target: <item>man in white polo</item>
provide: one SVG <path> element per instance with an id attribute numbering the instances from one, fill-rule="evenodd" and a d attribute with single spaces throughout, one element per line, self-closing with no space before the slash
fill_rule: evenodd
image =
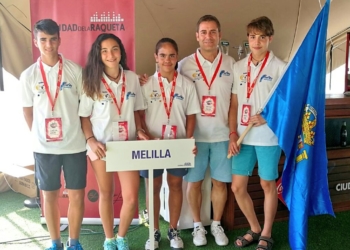
<path id="1" fill-rule="evenodd" d="M 228 244 L 228 240 L 220 223 L 226 202 L 227 198 L 227 190 L 226 183 L 231 182 L 231 160 L 227 159 L 227 154 L 229 138 L 228 115 L 230 104 L 230 95 L 233 82 L 233 70 L 234 58 L 224 54 L 219 50 L 218 45 L 221 38 L 220 24 L 217 18 L 211 15 L 205 15 L 198 20 L 197 25 L 196 38 L 199 43 L 199 47 L 195 53 L 185 58 L 179 62 L 179 72 L 193 81 L 195 85 L 201 106 L 201 113 L 197 115 L 197 121 L 194 135 L 198 152 L 195 159 L 195 167 L 189 170 L 184 179 L 189 182 L 187 192 L 187 199 L 190 206 L 194 222 L 193 243 L 197 246 L 202 246 L 207 244 L 206 233 L 201 221 L 200 214 L 202 198 L 201 186 L 204 179 L 207 167 L 210 166 L 211 179 L 213 185 L 211 195 L 213 210 L 213 221 L 211 225 L 211 232 L 218 246 L 224 246 Z"/>

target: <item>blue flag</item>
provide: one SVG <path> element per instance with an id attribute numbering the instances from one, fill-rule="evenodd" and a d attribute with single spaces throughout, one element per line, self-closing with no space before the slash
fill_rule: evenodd
<path id="1" fill-rule="evenodd" d="M 327 160 L 325 134 L 325 88 L 326 66 L 326 42 L 330 0 L 327 0 L 295 55 L 287 66 L 284 74 L 276 84 L 276 88 L 261 114 L 278 138 L 279 144 L 285 153 L 286 158 L 282 176 L 283 196 L 290 213 L 289 224 L 289 241 L 292 250 L 307 249 L 308 224 L 308 216 L 324 214 L 334 215 L 328 187 L 327 171 Z"/>

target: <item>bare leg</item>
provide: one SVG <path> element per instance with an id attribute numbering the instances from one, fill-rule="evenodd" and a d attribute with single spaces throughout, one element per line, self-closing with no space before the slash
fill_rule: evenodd
<path id="1" fill-rule="evenodd" d="M 80 234 L 82 219 L 83 221 L 84 209 L 84 201 L 85 189 L 74 190 L 70 189 L 69 191 L 68 189 L 69 203 L 68 213 L 69 229 L 69 237 L 72 239 L 78 239 Z"/>
<path id="2" fill-rule="evenodd" d="M 252 231 L 256 233 L 260 233 L 261 231 L 261 227 L 256 216 L 254 209 L 253 203 L 251 198 L 247 191 L 247 186 L 249 177 L 247 176 L 232 175 L 232 184 L 231 188 L 235 196 L 235 198 L 241 210 L 247 219 L 249 224 Z M 251 235 L 247 234 L 243 237 L 249 241 L 253 240 L 252 239 Z M 236 244 L 240 246 L 242 241 L 238 240 L 237 239 Z"/>
<path id="3" fill-rule="evenodd" d="M 169 207 L 170 219 L 170 223 L 169 227 L 172 228 L 177 228 L 177 225 L 180 217 L 183 199 L 182 184 L 183 177 L 180 177 L 172 175 L 168 173 L 167 174 L 167 180 L 169 188 L 169 201 L 168 199 Z"/>
<path id="4" fill-rule="evenodd" d="M 211 197 L 213 208 L 213 217 L 214 221 L 221 221 L 222 216 L 225 206 L 227 198 L 227 190 L 226 183 L 222 182 L 212 179 L 213 186 L 212 189 L 211 193 Z"/>
<path id="5" fill-rule="evenodd" d="M 276 185 L 275 181 L 270 181 L 262 180 L 261 178 L 260 182 L 262 187 L 264 191 L 264 226 L 261 235 L 267 237 L 271 237 L 272 228 L 275 217 L 277 211 L 278 199 Z M 259 244 L 264 245 L 268 244 L 264 241 L 260 241 Z"/>
<path id="6" fill-rule="evenodd" d="M 114 238 L 114 233 L 113 229 L 114 225 L 114 212 L 113 207 L 114 185 L 114 173 L 106 172 L 106 162 L 102 160 L 97 160 L 92 162 L 92 166 L 94 170 L 96 178 L 98 183 L 100 195 L 99 200 L 99 211 L 103 226 L 106 238 Z"/>
<path id="7" fill-rule="evenodd" d="M 118 172 L 119 180 L 121 184 L 123 202 L 120 214 L 120 221 L 118 233 L 119 236 L 123 237 L 125 236 L 133 218 L 137 207 L 139 184 L 140 186 L 140 180 L 139 171 L 124 171 L 122 172 Z"/>
<path id="8" fill-rule="evenodd" d="M 50 234 L 51 239 L 54 240 L 60 239 L 60 213 L 58 201 L 59 190 L 54 190 L 56 191 L 41 191 L 43 192 L 44 200 L 44 207 L 46 223 Z"/>
<path id="9" fill-rule="evenodd" d="M 187 188 L 187 200 L 190 207 L 194 223 L 195 222 L 201 222 L 200 215 L 201 206 L 202 202 L 202 195 L 201 188 L 203 180 L 202 181 L 194 182 L 189 182 Z"/>

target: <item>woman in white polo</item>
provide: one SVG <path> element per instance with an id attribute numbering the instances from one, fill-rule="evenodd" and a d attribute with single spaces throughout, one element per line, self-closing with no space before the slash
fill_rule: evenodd
<path id="1" fill-rule="evenodd" d="M 147 83 L 142 86 L 142 90 L 146 105 L 145 118 L 143 126 L 148 136 L 152 139 L 168 139 L 191 138 L 195 129 L 196 114 L 200 112 L 200 107 L 194 84 L 176 71 L 178 56 L 178 48 L 176 43 L 173 39 L 167 38 L 163 38 L 156 44 L 155 57 L 158 69 L 156 73 L 148 79 Z M 183 197 L 182 188 L 182 182 L 183 176 L 187 174 L 187 169 L 167 169 L 167 180 L 169 187 L 169 194 L 170 224 L 167 236 L 170 241 L 171 249 L 183 249 L 183 243 L 176 228 L 180 216 Z M 154 225 L 156 230 L 154 235 L 155 239 L 155 246 L 151 247 L 149 239 L 146 243 L 145 249 L 157 249 L 160 238 L 159 224 L 160 196 L 155 194 L 154 199 Z M 154 170 L 154 193 L 159 194 L 162 184 L 162 176 L 163 170 Z M 146 179 L 147 189 L 148 187 L 148 171 L 141 171 L 141 175 Z"/>
<path id="2" fill-rule="evenodd" d="M 120 223 L 118 233 L 115 239 L 113 229 L 113 223 L 114 219 L 113 210 L 114 180 L 113 173 L 106 172 L 106 163 L 103 159 L 106 153 L 105 142 L 118 140 L 120 141 L 135 140 L 137 133 L 140 138 L 145 138 L 144 132 L 140 131 L 141 127 L 138 110 L 144 110 L 144 105 L 140 85 L 137 75 L 133 72 L 129 71 L 126 62 L 126 53 L 123 45 L 120 39 L 114 35 L 104 33 L 99 35 L 93 44 L 88 56 L 88 61 L 83 74 L 83 78 L 84 82 L 83 87 L 84 93 L 81 99 L 79 114 L 81 118 L 83 131 L 87 142 L 87 147 L 88 151 L 99 187 L 100 198 L 99 201 L 100 214 L 106 238 L 104 244 L 104 250 L 110 250 L 121 249 L 125 250 L 129 249 L 125 236 L 134 214 L 137 205 L 139 184 L 139 171 L 128 171 L 118 172 L 119 179 L 122 191 L 123 203 L 120 214 Z"/>

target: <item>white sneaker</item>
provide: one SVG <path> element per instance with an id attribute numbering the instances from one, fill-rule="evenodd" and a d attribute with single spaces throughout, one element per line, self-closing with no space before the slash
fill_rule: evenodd
<path id="1" fill-rule="evenodd" d="M 228 239 L 224 232 L 224 229 L 220 226 L 222 225 L 215 225 L 217 226 L 211 225 L 211 234 L 215 237 L 215 241 L 217 245 L 221 246 L 225 246 L 228 245 Z"/>
<path id="2" fill-rule="evenodd" d="M 151 244 L 150 239 L 147 240 L 145 246 L 145 250 L 158 249 L 159 247 L 159 243 L 161 239 L 161 235 L 159 230 L 155 230 L 154 233 L 154 246 L 155 247 L 151 248 Z"/>
<path id="3" fill-rule="evenodd" d="M 179 235 L 179 232 L 175 229 L 172 229 L 168 230 L 168 236 L 167 236 L 170 242 L 170 248 L 173 250 L 179 250 L 184 248 L 184 246 L 183 241 Z"/>
<path id="4" fill-rule="evenodd" d="M 207 232 L 204 227 L 197 226 L 192 233 L 193 238 L 193 242 L 195 246 L 203 246 L 207 244 L 207 240 L 205 234 L 206 236 Z"/>
<path id="5" fill-rule="evenodd" d="M 154 246 L 155 247 L 151 248 L 151 243 L 149 238 L 146 242 L 145 246 L 145 250 L 158 249 L 159 247 L 159 242 L 155 241 L 154 242 Z"/>

